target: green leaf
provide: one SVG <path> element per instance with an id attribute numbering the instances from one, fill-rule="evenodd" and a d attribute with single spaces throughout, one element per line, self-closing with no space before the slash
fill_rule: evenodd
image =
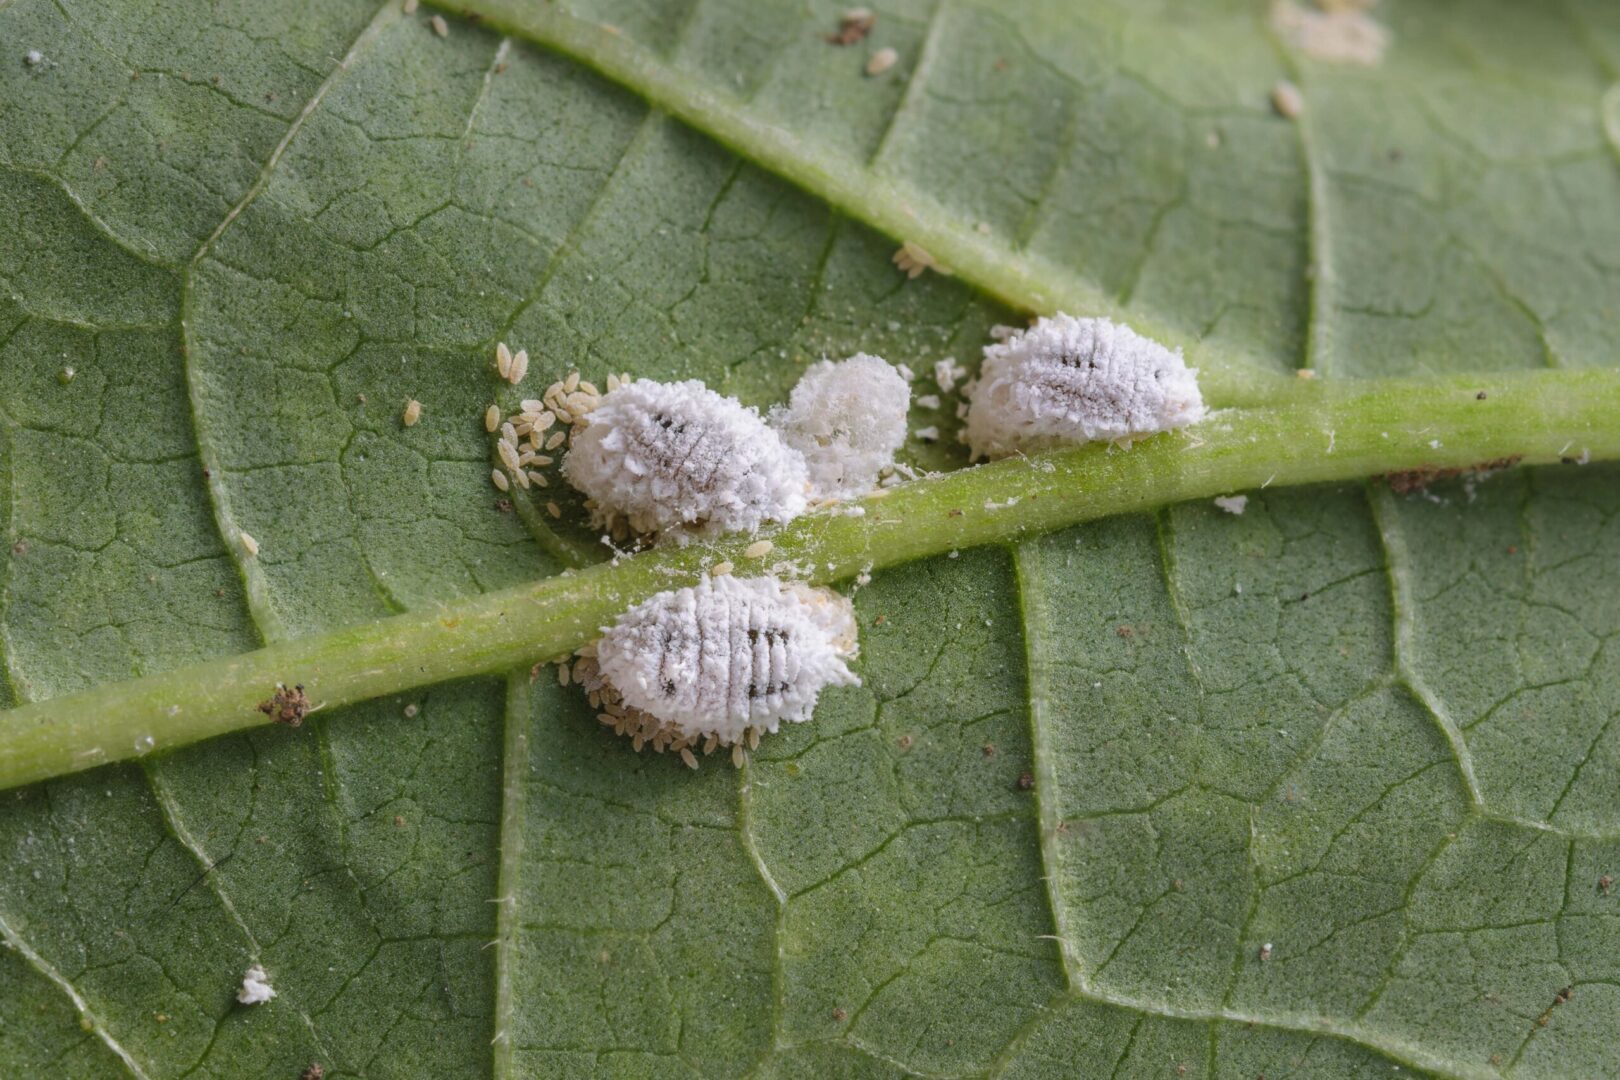
<path id="1" fill-rule="evenodd" d="M 9 0 L 0 19 L 0 583 L 0 756 L 86 736 L 78 766 L 134 758 L 0 794 L 0 1060 L 17 1074 L 292 1076 L 319 1060 L 330 1075 L 1203 1076 L 1588 1076 L 1618 1070 L 1620 899 L 1602 885 L 1619 867 L 1620 471 L 1597 463 L 1434 482 L 1415 495 L 1345 479 L 1396 468 L 1619 453 L 1611 365 L 1620 189 L 1614 109 L 1620 22 L 1605 4 L 1380 5 L 1393 44 L 1375 68 L 1333 66 L 1292 52 L 1259 3 L 893 3 L 859 46 L 828 45 L 839 5 L 717 0 L 476 5 L 485 25 L 366 3 L 87 5 Z M 781 400 L 806 362 L 866 349 L 927 372 L 945 356 L 972 363 L 993 324 L 1054 307 L 1116 315 L 1187 349 L 1224 416 L 1188 437 L 948 474 L 867 504 L 866 518 L 811 517 L 777 537 L 781 554 L 856 587 L 863 686 L 829 691 L 814 720 L 766 741 L 743 771 L 634 753 L 532 659 L 556 654 L 624 603 L 719 556 L 702 548 L 552 577 L 596 546 L 569 498 L 496 510 L 481 415 L 569 371 L 700 378 L 755 405 Z M 177 687 L 233 718 L 317 661 L 336 701 L 297 730 L 261 727 L 180 749 L 218 720 L 153 696 Z M 488 355 L 503 338 L 536 356 L 523 393 L 496 382 Z M 919 243 L 957 274 L 905 280 L 888 261 L 901 239 Z M 919 468 L 957 470 L 966 458 L 950 438 L 905 449 Z M 247 966 L 262 963 L 279 995 L 265 1006 L 233 1002 Z M 1296 123 L 1273 114 L 1266 95 L 1286 76 L 1308 101 Z M 1204 501 L 1229 486 L 1251 495 L 1241 517 Z M 902 57 L 883 77 L 861 74 L 880 46 Z M 951 396 L 912 423 L 955 426 Z"/>

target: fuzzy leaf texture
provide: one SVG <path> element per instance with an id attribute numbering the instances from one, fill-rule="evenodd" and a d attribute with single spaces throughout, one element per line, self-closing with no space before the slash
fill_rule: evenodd
<path id="1" fill-rule="evenodd" d="M 1309 365 L 1320 383 L 1614 366 L 1620 334 L 1620 10 L 1602 0 L 1386 0 L 1371 11 L 1389 44 L 1374 66 L 1305 56 L 1260 0 L 891 0 L 858 44 L 830 44 L 843 5 L 812 0 L 468 0 L 466 17 L 349 0 L 0 0 L 0 708 L 19 706 L 541 578 L 597 553 L 576 499 L 497 510 L 482 415 L 571 371 L 698 379 L 762 408 L 781 401 L 809 362 L 866 350 L 928 373 L 939 359 L 973 363 L 991 328 L 1035 310 L 1117 315 L 1188 352 L 1217 406 L 1267 400 Z M 1241 517 L 1197 501 L 901 564 L 856 590 L 862 685 L 828 690 L 814 720 L 766 741 L 745 769 L 634 754 L 549 674 L 468 679 L 142 757 L 0 794 L 0 1055 L 7 1075 L 291 1078 L 318 1061 L 328 1077 L 1385 1077 L 1599 1077 L 1620 1072 L 1620 645 L 1620 470 L 1600 463 L 1523 469 L 1403 495 L 1381 482 L 1254 490 Z M 913 409 L 910 462 L 932 469 L 965 465 L 951 396 Z M 534 357 L 523 394 L 496 382 L 488 357 L 503 338 Z M 956 273 L 906 279 L 889 259 L 909 239 Z M 247 1007 L 234 994 L 257 962 L 278 996 Z M 1306 108 L 1290 121 L 1267 100 L 1281 78 L 1299 86 Z M 886 46 L 899 62 L 868 77 L 867 58 Z"/>

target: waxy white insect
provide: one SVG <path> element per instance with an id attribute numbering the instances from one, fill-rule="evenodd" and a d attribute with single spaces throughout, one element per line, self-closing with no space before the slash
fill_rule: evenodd
<path id="1" fill-rule="evenodd" d="M 635 532 L 712 535 L 756 529 L 766 521 L 786 522 L 807 507 L 807 469 L 803 457 L 785 444 L 754 410 L 713 392 L 696 380 L 669 384 L 642 379 L 608 392 L 586 416 L 563 464 L 565 478 L 593 501 L 596 524 L 609 525 L 623 518 Z"/>
<path id="2" fill-rule="evenodd" d="M 967 418 L 965 437 L 975 457 L 1002 457 L 1015 452 L 1097 440 L 1125 441 L 1198 422 L 1206 413 L 1193 369 L 1188 369 L 1181 354 L 1105 318 L 1078 318 L 1060 314 L 1039 320 L 1028 330 L 1010 335 L 1005 341 L 987 346 Z"/>
<path id="3" fill-rule="evenodd" d="M 793 389 L 788 404 L 772 409 L 771 422 L 788 445 L 804 455 L 813 492 L 820 498 L 851 496 L 868 491 L 905 441 L 911 387 L 894 367 L 879 357 L 861 353 L 840 362 L 825 360 L 810 366 Z"/>
<path id="4" fill-rule="evenodd" d="M 759 732 L 776 732 L 782 723 L 808 720 L 824 687 L 860 684 L 845 662 L 857 652 L 857 633 L 851 603 L 836 593 L 769 577 L 741 578 L 729 575 L 705 578 L 696 586 L 663 592 L 629 609 L 597 642 L 595 663 L 601 683 L 613 688 L 627 706 L 675 729 L 682 738 L 677 749 L 711 736 L 715 744 L 736 746 L 756 740 Z"/>

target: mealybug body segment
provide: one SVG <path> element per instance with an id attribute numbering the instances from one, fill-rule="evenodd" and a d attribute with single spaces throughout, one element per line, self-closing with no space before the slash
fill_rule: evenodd
<path id="1" fill-rule="evenodd" d="M 755 529 L 767 521 L 787 521 L 804 511 L 807 501 L 806 465 L 801 455 L 787 447 L 754 411 L 693 381 L 666 384 L 640 379 L 609 392 L 587 416 L 584 429 L 576 435 L 562 469 L 569 482 L 595 502 L 597 515 L 606 525 L 622 516 L 636 532 L 649 533 L 676 529 L 707 535 Z"/>
<path id="2" fill-rule="evenodd" d="M 768 577 L 742 578 L 727 576 L 706 578 L 696 586 L 661 593 L 627 611 L 596 645 L 596 661 L 602 679 L 615 688 L 625 704 L 677 729 L 692 742 L 712 735 L 721 746 L 741 743 L 750 729 L 775 732 L 781 723 L 808 720 L 823 687 L 859 684 L 845 661 L 856 649 L 856 631 L 851 604 L 838 594 Z"/>
<path id="3" fill-rule="evenodd" d="M 805 457 L 814 494 L 822 498 L 853 496 L 868 491 L 905 441 L 910 398 L 910 386 L 895 368 L 881 358 L 862 353 L 840 362 L 824 360 L 811 366 L 795 386 L 788 404 L 772 410 L 771 420 L 785 442 Z"/>
<path id="4" fill-rule="evenodd" d="M 969 409 L 965 435 L 975 457 L 1002 457 L 1019 450 L 1037 450 L 1060 444 L 1105 440 L 1122 441 L 1191 424 L 1206 415 L 1195 372 L 1187 367 L 1181 355 L 1123 325 L 1101 318 L 1082 319 L 1060 314 L 1038 320 L 1032 327 L 984 349 L 985 358 Z"/>

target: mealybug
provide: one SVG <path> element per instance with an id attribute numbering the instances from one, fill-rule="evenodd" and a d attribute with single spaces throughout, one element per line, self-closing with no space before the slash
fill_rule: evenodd
<path id="1" fill-rule="evenodd" d="M 840 362 L 824 360 L 811 366 L 794 387 L 788 404 L 772 409 L 771 420 L 786 443 L 804 455 L 815 494 L 824 498 L 857 495 L 869 490 L 905 440 L 911 388 L 897 370 L 881 358 L 862 353 Z"/>
<path id="2" fill-rule="evenodd" d="M 594 502 L 598 523 L 609 525 L 621 517 L 638 533 L 673 531 L 708 535 L 754 530 L 767 521 L 785 522 L 805 510 L 808 474 L 802 456 L 788 447 L 754 410 L 712 391 L 698 381 L 664 384 L 645 379 L 611 390 L 586 417 L 562 466 L 567 480 Z"/>
<path id="3" fill-rule="evenodd" d="M 728 575 L 704 578 L 698 585 L 661 593 L 629 609 L 596 643 L 594 657 L 575 662 L 573 677 L 606 704 L 605 721 L 658 749 L 679 751 L 702 743 L 705 754 L 718 746 L 754 745 L 760 732 L 775 732 L 782 723 L 809 720 L 822 688 L 860 683 L 845 663 L 857 650 L 856 626 L 850 601 L 836 593 L 769 577 L 740 578 Z"/>
<path id="4" fill-rule="evenodd" d="M 1180 354 L 1105 318 L 1081 319 L 1059 313 L 984 349 L 984 362 L 968 413 L 965 435 L 975 457 L 1002 457 L 1017 451 L 1098 440 L 1122 441 L 1191 424 L 1203 418 L 1205 409 L 1195 376 Z"/>

